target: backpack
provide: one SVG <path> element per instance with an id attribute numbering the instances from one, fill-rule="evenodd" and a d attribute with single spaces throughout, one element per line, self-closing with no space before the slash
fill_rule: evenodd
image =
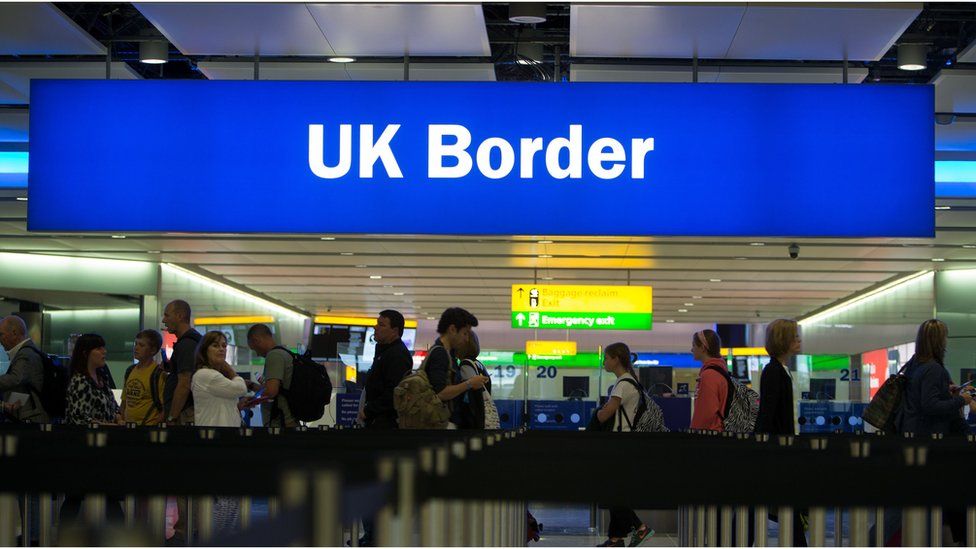
<path id="1" fill-rule="evenodd" d="M 52 421 L 56 418 L 62 418 L 66 417 L 67 401 L 67 389 L 71 373 L 59 360 L 29 345 L 22 347 L 28 349 L 41 356 L 43 367 L 43 378 L 42 387 L 38 395 L 41 406 Z"/>
<path id="2" fill-rule="evenodd" d="M 862 419 L 876 428 L 887 433 L 896 433 L 895 420 L 903 399 L 907 383 L 907 377 L 903 374 L 908 365 L 907 362 L 895 376 L 889 377 L 881 386 L 862 413 Z"/>
<path id="3" fill-rule="evenodd" d="M 439 348 L 447 353 L 446 348 L 438 345 L 431 348 L 418 370 L 409 373 L 402 379 L 394 390 L 394 407 L 398 416 L 399 429 L 446 429 L 450 419 L 451 413 L 446 403 L 440 400 L 430 383 L 426 370 L 428 361 L 435 350 Z"/>
<path id="4" fill-rule="evenodd" d="M 150 375 L 150 391 L 153 405 L 139 424 L 145 424 L 155 411 L 163 412 L 163 404 L 160 400 L 159 393 L 159 388 L 160 380 L 166 373 L 162 365 L 157 365 Z M 123 391 L 124 391 L 131 372 L 136 367 L 135 363 L 127 368 L 124 374 Z"/>
<path id="5" fill-rule="evenodd" d="M 310 350 L 301 355 L 294 353 L 282 346 L 277 346 L 273 348 L 286 351 L 292 358 L 293 369 L 290 388 L 280 387 L 280 394 L 286 399 L 292 415 L 296 420 L 308 422 L 320 419 L 324 414 L 325 407 L 331 402 L 333 386 L 325 366 L 312 360 Z"/>
<path id="6" fill-rule="evenodd" d="M 623 376 L 618 382 L 625 381 L 633 385 L 638 391 L 640 398 L 632 423 L 622 404 L 618 409 L 618 413 L 622 415 L 622 419 L 626 421 L 632 432 L 669 432 L 664 420 L 663 411 L 645 391 L 638 381 Z M 623 421 L 619 424 L 622 428 Z"/>
<path id="7" fill-rule="evenodd" d="M 723 431 L 733 433 L 752 433 L 755 429 L 759 407 L 759 394 L 731 377 L 727 369 L 716 366 L 709 366 L 708 369 L 721 373 L 727 382 L 728 388 L 728 394 L 723 415 Z"/>

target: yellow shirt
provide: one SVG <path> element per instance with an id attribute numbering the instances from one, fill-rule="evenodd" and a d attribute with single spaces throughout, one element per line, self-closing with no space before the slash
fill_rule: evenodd
<path id="1" fill-rule="evenodd" d="M 140 425 L 154 425 L 160 423 L 163 418 L 162 404 L 165 379 L 161 366 L 155 364 L 147 367 L 133 366 L 125 379 L 123 391 L 123 416 L 126 422 L 134 422 Z M 151 392 L 153 385 L 156 390 L 156 398 L 154 399 Z"/>

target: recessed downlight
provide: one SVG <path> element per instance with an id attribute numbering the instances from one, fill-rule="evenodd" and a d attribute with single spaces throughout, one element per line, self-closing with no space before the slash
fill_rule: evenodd
<path id="1" fill-rule="evenodd" d="M 111 238 L 116 239 L 124 239 L 127 237 L 124 235 L 111 235 Z"/>
<path id="2" fill-rule="evenodd" d="M 394 292 L 393 295 L 396 296 L 403 296 L 406 294 L 403 292 Z"/>
<path id="3" fill-rule="evenodd" d="M 686 313 L 689 311 L 686 309 L 678 309 L 677 312 L 682 313 Z"/>
<path id="4" fill-rule="evenodd" d="M 540 240 L 536 242 L 539 244 L 551 244 L 554 242 L 551 240 Z"/>
<path id="5" fill-rule="evenodd" d="M 542 254 L 538 255 L 538 258 L 544 259 L 547 258 L 552 258 L 553 256 L 549 254 Z"/>
<path id="6" fill-rule="evenodd" d="M 722 282 L 722 279 L 712 278 L 713 279 L 709 279 L 709 282 L 715 283 L 719 283 Z"/>
<path id="7" fill-rule="evenodd" d="M 684 303 L 684 306 L 689 307 L 694 306 L 694 303 L 688 302 L 690 303 Z"/>
<path id="8" fill-rule="evenodd" d="M 325 241 L 334 241 L 335 239 L 335 237 L 320 237 L 320 240 Z"/>
<path id="9" fill-rule="evenodd" d="M 372 280 L 377 280 L 382 279 L 382 276 L 380 275 L 370 275 L 369 279 L 370 278 Z"/>
<path id="10" fill-rule="evenodd" d="M 24 202 L 28 201 L 28 198 L 26 197 L 16 197 L 16 201 L 24 201 Z"/>
<path id="11" fill-rule="evenodd" d="M 676 321 L 672 319 L 668 319 L 667 318 L 666 323 L 673 323 Z"/>
<path id="12" fill-rule="evenodd" d="M 943 262 L 946 260 L 943 258 L 932 258 L 931 262 Z"/>
<path id="13" fill-rule="evenodd" d="M 352 256 L 355 254 L 352 252 L 340 252 L 340 254 L 338 255 L 345 256 Z"/>
<path id="14" fill-rule="evenodd" d="M 356 61 L 356 59 L 352 57 L 341 56 L 332 57 L 328 58 L 328 61 L 334 63 L 352 63 Z"/>

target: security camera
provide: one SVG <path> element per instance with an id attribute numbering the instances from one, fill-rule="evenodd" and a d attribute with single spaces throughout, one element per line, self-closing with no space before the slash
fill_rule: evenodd
<path id="1" fill-rule="evenodd" d="M 935 120 L 938 125 L 950 125 L 954 123 L 956 116 L 954 113 L 936 113 Z"/>
<path id="2" fill-rule="evenodd" d="M 788 249 L 790 258 L 792 259 L 796 259 L 799 257 L 799 253 L 800 249 L 798 245 L 796 243 L 792 243 L 789 247 Z"/>

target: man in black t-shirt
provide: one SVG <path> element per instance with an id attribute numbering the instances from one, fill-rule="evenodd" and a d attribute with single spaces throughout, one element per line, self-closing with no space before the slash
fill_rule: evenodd
<path id="1" fill-rule="evenodd" d="M 202 335 L 190 325 L 191 311 L 189 304 L 182 300 L 174 300 L 165 306 L 162 322 L 167 331 L 177 336 L 177 341 L 174 345 L 164 392 L 164 410 L 166 414 L 166 424 L 185 424 L 193 422 L 193 403 L 191 391 L 191 382 L 195 367 L 195 352 Z"/>
<path id="2" fill-rule="evenodd" d="M 463 399 L 465 391 L 483 389 L 490 379 L 483 375 L 476 375 L 465 381 L 461 380 L 458 372 L 454 349 L 469 341 L 472 327 L 478 326 L 478 319 L 465 309 L 457 307 L 445 309 L 438 323 L 437 331 L 440 336 L 429 350 L 426 368 L 428 378 L 434 391 L 441 400 L 447 402 L 451 410 L 451 423 L 458 427 L 461 423 L 460 408 L 454 405 L 455 399 Z"/>

